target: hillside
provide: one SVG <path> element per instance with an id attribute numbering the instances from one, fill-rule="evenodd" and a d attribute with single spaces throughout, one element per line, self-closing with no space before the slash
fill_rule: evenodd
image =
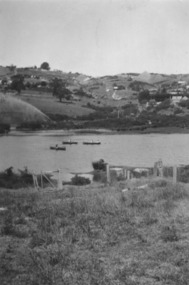
<path id="1" fill-rule="evenodd" d="M 177 127 L 185 130 L 189 128 L 188 113 L 188 103 L 184 106 L 173 102 L 175 106 L 170 106 L 166 107 L 160 104 L 162 110 L 158 110 L 158 104 L 162 101 L 168 98 L 167 94 L 174 94 L 177 98 L 180 93 L 184 94 L 186 100 L 189 96 L 188 92 L 189 80 L 189 75 L 186 74 L 172 75 L 159 74 L 144 72 L 140 74 L 132 73 L 127 73 L 98 77 L 94 77 L 78 73 L 65 73 L 59 70 L 43 70 L 35 67 L 31 68 L 15 68 L 1 67 L 0 72 L 1 91 L 8 96 L 11 91 L 13 80 L 23 80 L 23 86 L 21 91 L 17 93 L 13 91 L 11 94 L 32 105 L 37 108 L 58 123 L 56 127 L 80 128 L 106 128 L 115 130 L 130 131 L 144 131 L 165 127 Z M 53 96 L 53 85 L 56 79 L 63 82 L 70 94 L 68 98 L 60 98 Z M 139 94 L 144 91 L 149 92 L 148 103 L 143 104 L 139 98 Z M 162 91 L 166 93 L 156 98 L 161 101 L 155 102 L 154 94 Z"/>
<path id="2" fill-rule="evenodd" d="M 89 115 L 89 114 L 94 111 L 84 106 L 85 103 L 81 101 L 68 101 L 64 100 L 61 102 L 59 102 L 58 98 L 52 96 L 52 94 L 47 93 L 43 93 L 35 91 L 23 91 L 19 97 L 20 98 L 24 101 L 25 101 L 36 107 L 44 113 L 50 116 L 53 115 L 58 115 L 73 118 L 84 115 Z"/>

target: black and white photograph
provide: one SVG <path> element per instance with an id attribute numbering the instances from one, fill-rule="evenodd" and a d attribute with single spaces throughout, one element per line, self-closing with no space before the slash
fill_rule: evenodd
<path id="1" fill-rule="evenodd" d="M 189 285 L 189 76 L 189 0 L 0 0 L 0 285 Z"/>

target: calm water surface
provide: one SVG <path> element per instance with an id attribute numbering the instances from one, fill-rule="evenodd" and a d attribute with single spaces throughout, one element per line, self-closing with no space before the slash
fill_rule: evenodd
<path id="1" fill-rule="evenodd" d="M 61 132 L 43 132 L 39 133 L 22 135 L 10 135 L 0 137 L 0 171 L 12 166 L 16 169 L 23 169 L 25 165 L 31 170 L 35 172 L 54 170 L 60 168 L 62 171 L 64 180 L 72 176 L 69 173 L 78 172 L 84 173 L 92 170 L 92 161 L 102 158 L 109 163 L 115 165 L 144 166 L 153 166 L 154 162 L 161 158 L 165 164 L 189 164 L 189 134 L 147 134 L 143 135 L 139 134 L 133 135 L 82 135 L 66 136 L 61 134 Z M 63 140 L 67 140 L 70 139 L 78 141 L 78 145 L 66 145 L 66 151 L 54 151 L 49 149 L 50 145 L 61 144 Z M 83 142 L 89 140 L 100 140 L 102 145 L 83 145 Z"/>

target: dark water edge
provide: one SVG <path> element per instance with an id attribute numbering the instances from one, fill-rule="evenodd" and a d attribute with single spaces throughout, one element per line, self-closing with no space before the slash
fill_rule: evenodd
<path id="1" fill-rule="evenodd" d="M 87 134 L 86 135 L 94 134 L 101 135 L 99 134 L 108 135 L 114 135 L 112 134 L 118 135 L 125 134 L 129 135 L 142 134 L 187 134 L 189 133 L 189 129 L 185 128 L 175 127 L 159 127 L 157 128 L 148 128 L 144 130 L 119 130 L 99 129 L 72 129 L 68 130 L 62 129 L 39 130 L 35 131 L 25 130 L 12 130 L 7 134 L 6 135 L 13 136 L 36 135 L 40 134 L 41 135 L 43 134 L 47 136 L 49 135 L 58 136 L 66 136 Z M 0 134 L 0 136 L 4 136 L 5 134 Z"/>

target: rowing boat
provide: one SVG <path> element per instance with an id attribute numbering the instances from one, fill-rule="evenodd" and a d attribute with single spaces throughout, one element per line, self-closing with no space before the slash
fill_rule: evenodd
<path id="1" fill-rule="evenodd" d="M 99 141 L 86 141 L 82 143 L 85 145 L 99 145 L 102 143 Z"/>
<path id="2" fill-rule="evenodd" d="M 64 141 L 61 143 L 69 145 L 75 144 L 78 144 L 78 142 L 69 140 L 70 141 Z"/>
<path id="3" fill-rule="evenodd" d="M 53 150 L 61 150 L 65 151 L 66 149 L 66 147 L 58 146 L 50 146 L 50 149 Z"/>

